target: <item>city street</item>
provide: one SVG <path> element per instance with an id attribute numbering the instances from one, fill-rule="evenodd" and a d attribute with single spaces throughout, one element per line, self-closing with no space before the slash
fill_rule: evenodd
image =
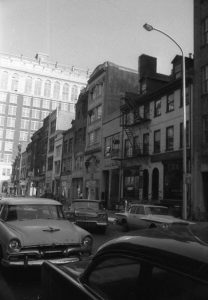
<path id="1" fill-rule="evenodd" d="M 36 300 L 40 298 L 41 292 L 40 270 L 19 270 L 13 271 L 12 269 L 6 276 L 6 281 L 13 293 L 15 297 L 15 300 Z M 94 241 L 93 253 L 95 253 L 96 249 L 102 244 L 110 239 L 114 238 L 123 234 L 121 229 L 122 228 L 117 225 L 110 224 L 105 234 L 93 233 Z"/>

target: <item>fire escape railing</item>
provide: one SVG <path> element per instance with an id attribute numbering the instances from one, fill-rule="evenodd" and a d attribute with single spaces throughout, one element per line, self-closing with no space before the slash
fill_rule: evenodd
<path id="1" fill-rule="evenodd" d="M 143 146 L 139 145 L 138 141 L 136 140 L 134 132 L 136 124 L 137 125 L 139 125 L 150 121 L 149 115 L 149 106 L 146 106 L 147 109 L 148 107 L 148 111 L 146 108 L 145 113 L 144 112 L 145 117 L 141 117 L 138 104 L 134 99 L 130 99 L 126 97 L 124 97 L 123 99 L 122 97 L 123 104 L 120 108 L 121 112 L 121 125 L 123 128 L 125 132 L 132 149 L 132 156 L 145 156 L 149 155 L 149 151 L 148 146 L 144 145 Z M 131 121 L 129 116 L 131 112 L 132 117 Z"/>

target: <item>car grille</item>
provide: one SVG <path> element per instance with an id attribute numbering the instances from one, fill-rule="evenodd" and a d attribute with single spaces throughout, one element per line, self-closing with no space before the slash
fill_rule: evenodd
<path id="1" fill-rule="evenodd" d="M 73 253 L 73 255 L 77 253 L 79 251 L 76 249 L 80 249 L 80 244 L 75 244 L 77 245 L 61 245 L 43 246 L 28 248 L 23 248 L 21 252 L 23 256 L 26 255 L 31 259 L 43 258 L 44 259 L 60 258 L 68 256 L 67 252 L 67 248 L 71 250 L 70 254 Z M 74 248 L 74 253 L 73 251 Z"/>

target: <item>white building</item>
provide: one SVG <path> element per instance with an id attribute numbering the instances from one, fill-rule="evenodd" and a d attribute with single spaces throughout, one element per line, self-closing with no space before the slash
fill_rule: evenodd
<path id="1" fill-rule="evenodd" d="M 21 142 L 23 152 L 30 139 L 31 135 L 42 126 L 42 121 L 49 113 L 57 108 L 69 112 L 74 112 L 74 107 L 81 89 L 85 87 L 88 79 L 88 71 L 81 70 L 74 67 L 65 66 L 57 63 L 48 62 L 48 55 L 39 52 L 34 59 L 23 57 L 13 56 L 5 54 L 0 54 L 0 181 L 9 179 L 12 167 L 12 162 L 16 156 L 17 152 L 17 145 Z"/>

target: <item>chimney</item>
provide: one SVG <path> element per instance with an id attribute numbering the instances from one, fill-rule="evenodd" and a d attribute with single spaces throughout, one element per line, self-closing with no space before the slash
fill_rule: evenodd
<path id="1" fill-rule="evenodd" d="M 156 74 L 157 70 L 157 58 L 151 56 L 145 55 L 147 54 L 143 54 L 139 56 L 138 66 L 139 82 L 142 77 L 146 77 L 151 76 Z"/>

